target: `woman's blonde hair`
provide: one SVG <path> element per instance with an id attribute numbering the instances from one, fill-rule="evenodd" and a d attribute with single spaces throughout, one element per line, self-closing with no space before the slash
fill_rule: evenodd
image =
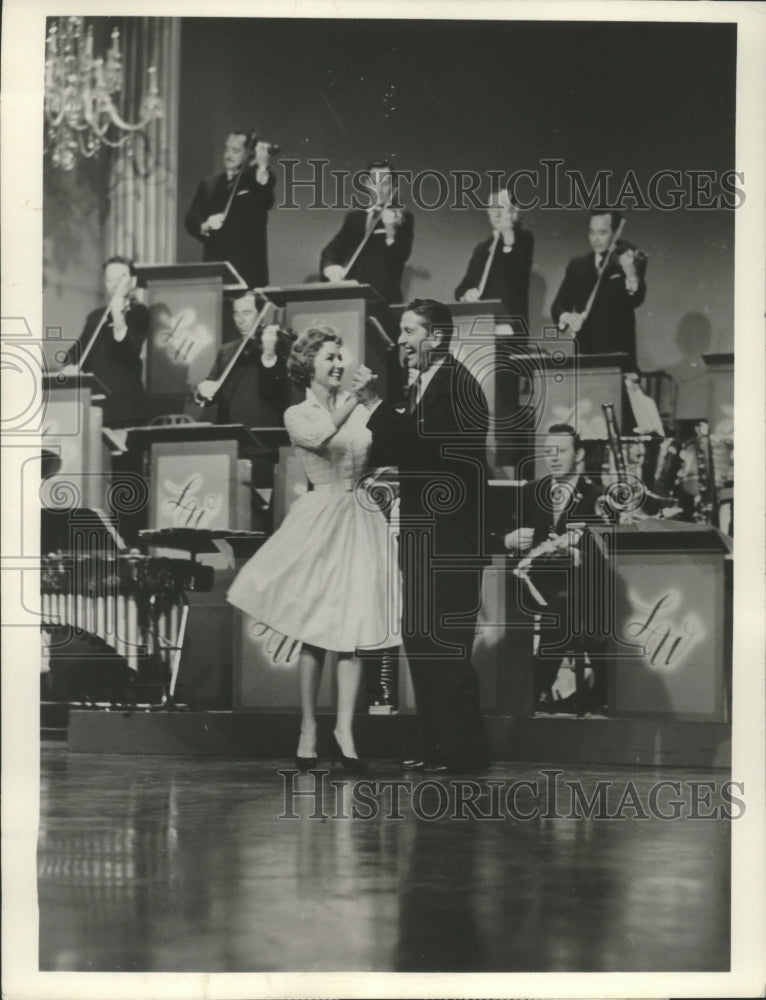
<path id="1" fill-rule="evenodd" d="M 332 327 L 324 326 L 310 328 L 300 335 L 293 345 L 288 362 L 288 373 L 291 380 L 297 385 L 304 388 L 308 388 L 315 374 L 314 364 L 316 356 L 324 343 L 332 342 L 342 346 L 342 339 Z"/>

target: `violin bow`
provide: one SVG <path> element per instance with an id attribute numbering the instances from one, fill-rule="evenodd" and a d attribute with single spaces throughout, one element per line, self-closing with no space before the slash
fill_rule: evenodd
<path id="1" fill-rule="evenodd" d="M 222 225 L 225 223 L 238 189 L 240 183 L 245 171 L 250 164 L 250 159 L 253 153 L 254 147 L 257 142 L 257 133 L 254 129 L 250 136 L 242 163 L 236 176 L 226 205 L 223 214 L 223 220 Z"/>
<path id="2" fill-rule="evenodd" d="M 237 363 L 247 345 L 255 336 L 269 309 L 274 307 L 274 303 L 267 298 L 264 306 L 258 314 L 254 322 L 253 327 L 251 332 L 241 338 L 241 342 L 237 347 L 222 373 L 216 381 L 217 385 L 214 395 L 208 402 L 212 403 L 218 394 Z"/>
<path id="3" fill-rule="evenodd" d="M 481 279 L 478 287 L 479 299 L 483 293 L 489 276 L 492 263 L 494 259 L 501 235 L 500 230 L 495 230 L 493 237 L 493 241 L 489 251 Z"/>

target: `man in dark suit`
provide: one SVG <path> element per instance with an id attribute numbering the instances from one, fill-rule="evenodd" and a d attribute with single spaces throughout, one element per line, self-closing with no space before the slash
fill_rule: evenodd
<path id="1" fill-rule="evenodd" d="M 232 305 L 233 322 L 241 336 L 251 338 L 220 389 L 217 383 L 242 341 L 229 342 L 223 345 L 207 378 L 198 385 L 194 396 L 205 406 L 215 398 L 218 404 L 217 423 L 240 423 L 248 427 L 267 427 L 282 426 L 284 411 L 289 401 L 289 388 L 286 357 L 289 351 L 285 335 L 281 334 L 277 326 L 272 325 L 259 332 L 254 329 L 258 314 L 255 294 L 248 292 L 235 299 Z"/>
<path id="2" fill-rule="evenodd" d="M 404 266 L 410 255 L 413 239 L 413 217 L 411 212 L 395 204 L 394 177 L 390 163 L 386 161 L 375 161 L 368 167 L 371 193 L 371 205 L 366 209 L 353 209 L 346 214 L 341 229 L 322 251 L 320 262 L 320 272 L 327 281 L 340 281 L 347 278 L 372 286 L 388 304 L 402 301 L 401 285 Z M 370 234 L 363 249 L 347 273 L 346 268 L 368 233 Z"/>
<path id="3" fill-rule="evenodd" d="M 500 299 L 515 332 L 523 334 L 528 332 L 528 301 L 534 242 L 532 234 L 523 228 L 518 220 L 518 209 L 512 204 L 508 190 L 501 189 L 490 196 L 487 212 L 493 233 L 490 238 L 479 243 L 473 252 L 465 275 L 455 290 L 456 301 L 468 302 L 489 299 Z"/>
<path id="4" fill-rule="evenodd" d="M 535 671 L 536 701 L 544 707 L 550 706 L 555 698 L 552 690 L 563 660 L 573 667 L 577 682 L 577 711 L 584 712 L 587 702 L 585 655 L 587 651 L 583 635 L 584 601 L 600 600 L 600 596 L 585 592 L 581 549 L 582 526 L 603 520 L 606 509 L 601 502 L 604 490 L 577 471 L 584 453 L 574 428 L 564 423 L 550 426 L 544 442 L 545 461 L 551 473 L 538 480 L 526 483 L 521 490 L 518 509 L 518 527 L 504 536 L 504 546 L 510 554 L 522 557 L 516 570 L 529 580 L 532 603 L 546 616 L 554 616 L 556 623 L 541 629 L 541 653 L 550 648 L 553 657 L 541 658 Z M 603 701 L 600 682 L 594 695 Z M 593 668 L 588 667 L 588 680 L 593 681 Z"/>
<path id="5" fill-rule="evenodd" d="M 552 318 L 561 330 L 568 329 L 574 334 L 582 354 L 627 353 L 632 369 L 636 370 L 636 347 L 635 310 L 643 303 L 646 293 L 644 274 L 645 258 L 629 248 L 606 256 L 620 220 L 619 212 L 594 209 L 590 214 L 589 238 L 592 252 L 571 260 L 567 266 L 563 280 L 551 307 Z M 596 283 L 600 268 L 604 268 L 601 284 L 589 311 L 585 312 L 589 297 Z"/>
<path id="6" fill-rule="evenodd" d="M 224 220 L 224 212 L 247 152 L 249 137 L 247 132 L 237 131 L 230 134 L 225 143 L 223 160 L 225 172 L 200 182 L 185 220 L 187 232 L 203 244 L 203 261 L 229 261 L 242 277 L 249 288 L 268 285 L 267 238 L 268 212 L 274 204 L 275 176 L 270 169 L 271 145 L 264 142 L 255 143 L 254 164 L 246 166 L 238 185 L 228 214 Z"/>
<path id="7" fill-rule="evenodd" d="M 352 388 L 371 412 L 368 424 L 373 436 L 372 460 L 380 465 L 398 465 L 400 482 L 400 558 L 403 574 L 403 640 L 413 679 L 422 740 L 421 753 L 402 763 L 406 767 L 425 767 L 431 771 L 483 769 L 488 763 L 487 739 L 480 712 L 478 677 L 470 659 L 480 601 L 482 569 L 487 561 L 484 543 L 484 505 L 486 486 L 486 444 L 488 409 L 484 394 L 472 374 L 448 351 L 454 323 L 448 306 L 431 300 L 414 300 L 402 315 L 399 340 L 412 378 L 406 407 L 402 413 L 377 397 L 374 375 L 362 366 Z"/>
<path id="8" fill-rule="evenodd" d="M 80 358 L 101 323 L 101 329 L 82 366 L 82 371 L 92 373 L 101 381 L 108 393 L 103 404 L 103 422 L 106 427 L 119 428 L 138 426 L 145 418 L 146 397 L 142 377 L 141 351 L 149 332 L 150 316 L 146 306 L 135 300 L 132 294 L 136 284 L 134 264 L 130 259 L 115 255 L 104 263 L 104 283 L 108 301 L 107 309 L 99 308 L 89 314 L 78 342 L 70 348 L 63 373 L 75 373 Z"/>

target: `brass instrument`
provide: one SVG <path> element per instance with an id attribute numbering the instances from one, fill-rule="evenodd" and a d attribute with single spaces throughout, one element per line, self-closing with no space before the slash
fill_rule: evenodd
<path id="1" fill-rule="evenodd" d="M 638 509 L 649 494 L 641 478 L 628 472 L 624 450 L 612 403 L 604 403 L 602 407 L 606 424 L 608 445 L 612 458 L 617 479 L 607 487 L 600 504 L 600 513 L 606 519 L 610 519 L 608 515 L 618 515 L 620 520 L 629 522 L 649 515 L 645 512 L 639 513 Z"/>
<path id="2" fill-rule="evenodd" d="M 608 443 L 613 459 L 618 482 L 624 484 L 627 480 L 627 468 L 619 430 L 614 412 L 614 404 L 605 402 L 602 406 L 606 423 Z"/>
<path id="3" fill-rule="evenodd" d="M 699 488 L 699 492 L 696 499 L 694 517 L 696 521 L 715 524 L 717 517 L 717 494 L 715 478 L 715 472 L 711 447 L 711 438 L 707 421 L 700 421 L 695 428 L 695 435 L 693 442 L 697 464 Z"/>
<path id="4" fill-rule="evenodd" d="M 733 465 L 731 440 L 710 435 L 708 421 L 702 420 L 695 425 L 695 436 L 684 443 L 679 452 L 679 468 L 676 477 L 677 488 L 693 501 L 691 516 L 696 521 L 719 527 L 720 504 L 731 501 L 731 489 L 733 485 Z"/>
<path id="5" fill-rule="evenodd" d="M 661 442 L 658 454 L 654 479 L 655 487 L 663 497 L 673 498 L 677 484 L 679 472 L 682 462 L 678 440 L 665 439 Z"/>
<path id="6" fill-rule="evenodd" d="M 679 505 L 673 488 L 668 482 L 668 477 L 676 474 L 681 463 L 675 445 L 670 442 L 664 452 L 661 463 L 661 470 L 657 478 L 661 494 L 652 490 L 645 484 L 642 467 L 635 461 L 629 470 L 623 447 L 624 439 L 619 435 L 612 404 L 603 404 L 607 427 L 608 443 L 616 473 L 616 482 L 608 486 L 603 500 L 614 513 L 618 513 L 621 521 L 632 521 L 652 517 L 671 519 L 683 513 L 683 508 Z M 651 440 L 651 436 L 641 435 L 626 441 L 641 445 L 641 458 L 645 455 L 643 442 Z"/>

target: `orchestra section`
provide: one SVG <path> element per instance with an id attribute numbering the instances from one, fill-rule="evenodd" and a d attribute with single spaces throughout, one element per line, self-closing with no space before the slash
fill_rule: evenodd
<path id="1" fill-rule="evenodd" d="M 283 384 L 271 421 L 252 425 L 236 421 L 236 383 L 245 352 L 269 330 L 294 337 L 312 326 L 329 325 L 341 333 L 347 355 L 346 380 L 361 363 L 377 371 L 385 398 L 400 406 L 407 390 L 397 332 L 405 306 L 386 303 L 374 288 L 353 279 L 243 290 L 228 263 L 136 268 L 135 298 L 149 313 L 144 353 L 145 420 L 135 426 L 106 427 L 103 408 L 110 392 L 94 373 L 65 370 L 46 379 L 47 422 L 43 444 L 41 609 L 43 715 L 51 702 L 92 713 L 122 705 L 151 713 L 229 711 L 232 717 L 298 711 L 297 690 L 284 648 L 226 602 L 226 591 L 243 564 L 281 524 L 295 499 L 312 488 L 290 444 L 281 413 L 297 399 L 295 387 Z M 481 682 L 482 705 L 501 754 L 514 752 L 492 720 L 513 719 L 526 728 L 577 719 L 591 724 L 641 721 L 722 724 L 723 743 L 730 719 L 731 542 L 733 534 L 733 357 L 706 356 L 705 389 L 695 410 L 677 419 L 677 386 L 667 372 L 635 372 L 626 354 L 586 354 L 556 326 L 536 338 L 503 322 L 502 301 L 449 303 L 456 326 L 450 349 L 474 375 L 489 404 L 490 425 L 485 456 L 489 482 L 483 507 L 486 565 L 473 658 Z M 404 649 L 400 644 L 362 655 L 365 675 L 356 711 L 361 716 L 410 717 L 416 708 Z M 520 549 L 510 541 L 536 520 L 543 484 L 555 488 L 558 458 L 571 444 L 575 496 L 565 497 L 559 535 Z M 390 469 L 383 475 L 394 501 L 385 509 L 392 537 L 397 537 L 397 472 Z M 238 343 L 224 338 L 243 301 L 253 314 Z M 220 366 L 207 399 L 197 389 L 232 342 L 240 352 Z M 333 707 L 328 685 L 319 694 L 320 711 Z M 573 439 L 561 448 L 562 428 L 571 428 Z"/>

